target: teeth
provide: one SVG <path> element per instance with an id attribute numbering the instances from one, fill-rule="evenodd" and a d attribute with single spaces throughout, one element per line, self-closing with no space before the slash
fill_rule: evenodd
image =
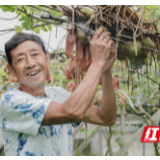
<path id="1" fill-rule="evenodd" d="M 33 72 L 28 74 L 29 76 L 33 76 L 40 72 L 40 71 L 36 72 Z"/>

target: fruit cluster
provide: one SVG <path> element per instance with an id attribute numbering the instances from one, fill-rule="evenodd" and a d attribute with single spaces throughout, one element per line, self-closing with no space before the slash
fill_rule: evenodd
<path id="1" fill-rule="evenodd" d="M 140 40 L 136 41 L 136 45 L 132 42 L 129 41 L 125 43 L 121 43 L 120 41 L 117 52 L 117 56 L 118 60 L 123 61 L 127 60 L 125 59 L 133 60 L 142 61 L 146 59 L 147 58 L 147 54 L 150 50 L 151 49 L 155 48 L 155 46 L 150 37 L 148 37 L 144 38 L 141 42 Z M 83 30 L 79 30 L 77 35 L 78 39 L 81 43 L 84 43 L 85 45 L 89 45 L 89 43 L 86 36 L 85 35 L 82 31 Z M 97 29 L 102 28 L 104 29 L 104 33 L 107 29 L 103 26 L 101 26 Z M 135 48 L 137 51 L 137 56 L 135 50 Z"/>
<path id="2" fill-rule="evenodd" d="M 117 58 L 121 61 L 123 61 L 127 59 L 128 58 L 130 60 L 135 60 L 142 61 L 146 59 L 147 58 L 147 54 L 150 50 L 151 48 L 152 50 L 155 46 L 151 39 L 148 37 L 145 38 L 141 41 L 136 41 L 136 45 L 135 46 L 134 42 L 119 43 L 118 49 L 117 52 Z M 135 50 L 137 47 L 137 56 Z"/>

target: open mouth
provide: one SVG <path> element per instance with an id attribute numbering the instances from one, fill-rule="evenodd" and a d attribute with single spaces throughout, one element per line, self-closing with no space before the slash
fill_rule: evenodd
<path id="1" fill-rule="evenodd" d="M 37 71 L 34 71 L 27 74 L 25 75 L 30 76 L 34 76 L 38 74 L 38 72 L 39 74 L 41 70 Z"/>

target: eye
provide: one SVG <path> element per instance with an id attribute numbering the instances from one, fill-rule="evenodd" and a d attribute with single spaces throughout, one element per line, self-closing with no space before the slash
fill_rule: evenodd
<path id="1" fill-rule="evenodd" d="M 39 53 L 35 53 L 34 55 L 33 53 L 33 56 L 37 56 L 38 54 Z"/>
<path id="2" fill-rule="evenodd" d="M 19 58 L 17 62 L 19 62 L 25 59 L 23 58 Z"/>

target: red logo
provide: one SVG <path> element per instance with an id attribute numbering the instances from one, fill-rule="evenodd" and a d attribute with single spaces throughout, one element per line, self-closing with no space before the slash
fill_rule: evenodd
<path id="1" fill-rule="evenodd" d="M 160 142 L 160 127 L 156 127 L 158 126 L 154 127 L 145 127 L 143 133 L 142 137 L 141 142 Z"/>

